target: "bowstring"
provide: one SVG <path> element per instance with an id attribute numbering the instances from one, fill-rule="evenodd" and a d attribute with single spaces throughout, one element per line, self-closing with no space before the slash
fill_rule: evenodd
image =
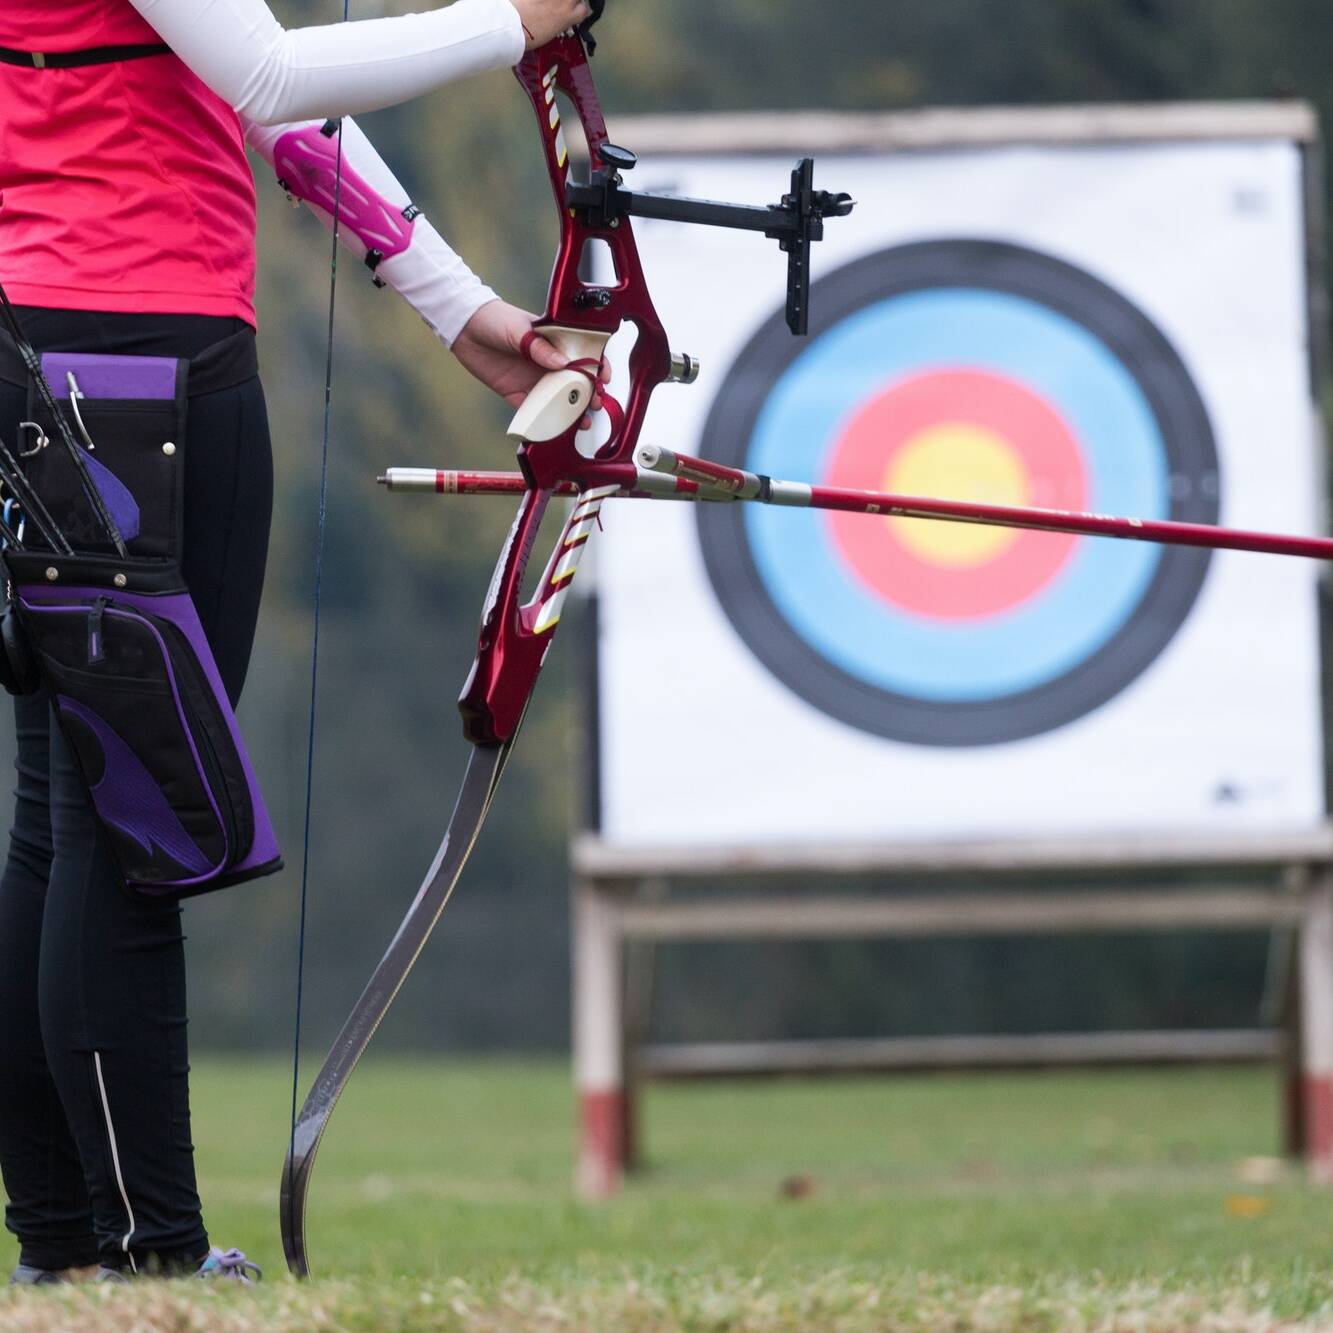
<path id="1" fill-rule="evenodd" d="M 302 1028 L 305 951 L 308 913 L 319 656 L 322 592 L 325 558 L 334 355 L 335 321 L 343 157 L 342 123 L 339 119 L 337 133 L 324 387 L 324 397 L 313 599 L 313 617 L 300 899 L 299 904 L 292 1080 L 288 1161 L 288 1190 L 292 1185 L 299 1100 L 299 1075 Z M 350 20 L 350 0 L 343 0 L 342 23 Z"/>

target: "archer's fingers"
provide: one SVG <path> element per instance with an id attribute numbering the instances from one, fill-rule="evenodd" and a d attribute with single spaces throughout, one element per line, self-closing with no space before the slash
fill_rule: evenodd
<path id="1" fill-rule="evenodd" d="M 568 363 L 568 359 L 552 344 L 540 335 L 532 340 L 528 348 L 528 359 L 542 369 L 548 371 L 556 371 L 564 369 Z"/>
<path id="2" fill-rule="evenodd" d="M 586 431 L 592 427 L 594 415 L 605 408 L 601 394 L 595 393 L 590 403 L 589 412 L 580 420 L 579 431 Z M 602 382 L 606 382 L 610 376 L 605 373 L 602 377 Z"/>

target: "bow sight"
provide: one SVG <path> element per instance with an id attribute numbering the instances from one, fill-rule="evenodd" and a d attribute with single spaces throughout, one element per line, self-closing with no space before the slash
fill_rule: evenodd
<path id="1" fill-rule="evenodd" d="M 793 335 L 805 335 L 808 330 L 810 283 L 810 243 L 823 239 L 824 218 L 850 215 L 855 203 L 849 194 L 813 190 L 813 159 L 803 157 L 792 171 L 790 192 L 776 205 L 761 207 L 634 192 L 623 187 L 623 174 L 637 165 L 636 153 L 605 141 L 594 149 L 597 164 L 587 184 L 569 183 L 565 191 L 566 204 L 590 228 L 616 227 L 622 218 L 632 217 L 761 232 L 779 243 L 780 249 L 789 255 L 786 318 Z M 588 56 L 595 54 L 597 43 L 591 29 L 603 17 L 606 0 L 590 0 L 592 13 L 577 30 Z M 610 302 L 608 292 L 590 286 L 577 301 L 585 309 Z"/>
<path id="2" fill-rule="evenodd" d="M 600 162 L 587 184 L 568 184 L 565 193 L 566 203 L 590 229 L 615 228 L 623 217 L 632 217 L 760 232 L 779 243 L 780 249 L 788 254 L 786 321 L 793 334 L 804 335 L 808 329 L 811 243 L 822 239 L 824 218 L 849 216 L 855 204 L 850 195 L 813 189 L 813 158 L 802 158 L 792 171 L 790 192 L 777 204 L 765 207 L 724 203 L 676 196 L 632 192 L 624 187 L 622 173 L 632 170 L 638 161 L 635 153 L 608 142 L 595 149 Z M 610 300 L 606 289 L 591 287 L 579 296 L 580 303 L 590 307 Z"/>

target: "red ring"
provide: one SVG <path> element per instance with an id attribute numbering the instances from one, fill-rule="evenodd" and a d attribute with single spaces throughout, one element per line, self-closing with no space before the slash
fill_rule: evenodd
<path id="1" fill-rule="evenodd" d="M 1030 485 L 1024 503 L 1047 507 L 1086 510 L 1088 482 L 1085 464 L 1072 428 L 1050 404 L 1017 381 L 991 372 L 959 367 L 923 373 L 898 382 L 862 406 L 849 421 L 834 448 L 825 476 L 829 485 L 880 490 L 900 451 L 925 430 L 953 423 L 973 425 L 1001 437 L 1023 464 Z M 954 568 L 931 562 L 901 540 L 901 519 L 870 521 L 860 515 L 833 513 L 827 517 L 835 544 L 854 575 L 878 597 L 916 615 L 942 620 L 967 620 L 1003 614 L 1035 595 L 1057 575 L 1073 554 L 1077 536 L 1022 531 L 987 563 Z"/>

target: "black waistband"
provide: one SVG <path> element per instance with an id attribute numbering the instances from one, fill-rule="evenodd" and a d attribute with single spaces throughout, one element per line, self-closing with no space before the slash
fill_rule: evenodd
<path id="1" fill-rule="evenodd" d="M 234 387 L 255 377 L 258 373 L 257 347 L 254 331 L 247 327 L 206 347 L 189 361 L 187 394 L 196 397 Z M 0 329 L 0 380 L 23 387 L 28 381 L 27 370 L 13 341 L 7 333 Z"/>
<path id="2" fill-rule="evenodd" d="M 166 43 L 146 43 L 140 44 L 103 46 L 74 51 L 48 53 L 28 52 L 0 47 L 0 63 L 35 68 L 54 68 L 61 69 L 97 65 L 167 54 L 172 50 Z"/>

